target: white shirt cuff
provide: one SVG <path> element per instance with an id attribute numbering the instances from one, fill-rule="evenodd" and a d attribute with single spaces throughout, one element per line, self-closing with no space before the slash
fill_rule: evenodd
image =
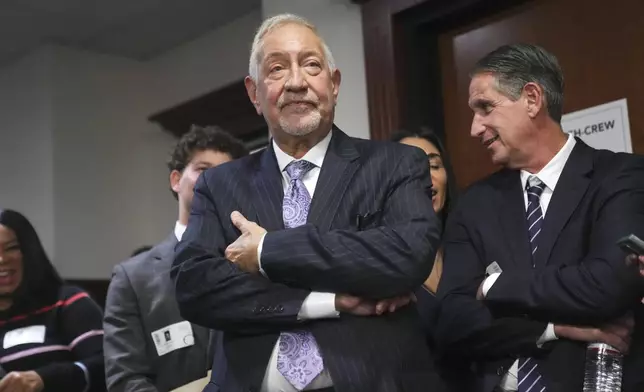
<path id="1" fill-rule="evenodd" d="M 537 341 L 537 347 L 540 348 L 546 343 L 550 341 L 558 340 L 558 338 L 555 333 L 553 323 L 549 323 L 546 329 L 539 339 Z"/>
<path id="2" fill-rule="evenodd" d="M 263 276 L 268 278 L 265 272 L 262 267 L 261 262 L 261 254 L 265 237 L 267 233 L 264 233 L 261 238 L 258 244 L 257 251 L 257 255 L 259 270 L 260 272 Z"/>
<path id="3" fill-rule="evenodd" d="M 336 309 L 335 304 L 335 294 L 333 293 L 311 292 L 304 301 L 298 315 L 298 320 L 304 320 L 328 318 L 335 318 L 339 317 L 339 313 Z"/>
<path id="4" fill-rule="evenodd" d="M 502 273 L 492 273 L 484 280 L 482 290 L 483 296 L 486 297 L 488 292 L 500 275 Z"/>

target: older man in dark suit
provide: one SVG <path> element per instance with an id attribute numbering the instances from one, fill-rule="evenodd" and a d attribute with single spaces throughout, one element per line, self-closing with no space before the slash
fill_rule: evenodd
<path id="1" fill-rule="evenodd" d="M 588 342 L 601 341 L 629 353 L 624 362 L 624 391 L 641 391 L 644 386 L 642 367 L 644 363 L 644 310 L 641 303 L 642 285 L 624 262 L 624 254 L 617 244 L 618 238 L 633 233 L 640 236 L 644 235 L 644 157 L 593 149 L 580 140 L 564 133 L 560 126 L 563 104 L 563 75 L 556 58 L 541 47 L 518 44 L 499 48 L 477 62 L 471 81 L 469 104 L 474 113 L 471 132 L 489 151 L 494 162 L 505 168 L 472 186 L 463 196 L 450 218 L 445 235 L 445 266 L 439 291 L 441 302 L 436 338 L 444 356 L 474 359 L 481 379 L 478 391 L 563 392 L 582 390 L 584 375 L 585 349 Z"/>
<path id="2" fill-rule="evenodd" d="M 196 185 L 192 212 L 186 234 L 178 246 L 172 274 L 176 282 L 177 299 L 183 315 L 195 323 L 224 331 L 223 341 L 229 373 L 221 382 L 223 391 L 271 391 L 328 390 L 357 392 L 434 391 L 429 355 L 414 306 L 405 306 L 409 293 L 416 289 L 430 272 L 439 239 L 440 225 L 433 211 L 430 190 L 431 183 L 426 155 L 419 149 L 388 142 L 376 142 L 351 138 L 332 125 L 340 84 L 340 75 L 329 49 L 308 21 L 293 15 L 279 15 L 264 21 L 254 40 L 246 85 L 251 102 L 266 119 L 273 140 L 266 150 L 207 171 Z"/>

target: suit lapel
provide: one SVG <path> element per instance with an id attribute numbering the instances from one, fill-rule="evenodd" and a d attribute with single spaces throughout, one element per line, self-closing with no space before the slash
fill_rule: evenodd
<path id="1" fill-rule="evenodd" d="M 553 247 L 561 231 L 578 205 L 581 199 L 586 192 L 591 181 L 589 174 L 593 171 L 592 149 L 577 138 L 577 143 L 566 163 L 557 184 L 547 209 L 544 222 L 538 240 L 538 246 L 535 263 L 538 266 L 544 266 L 548 261 Z"/>
<path id="2" fill-rule="evenodd" d="M 505 241 L 509 246 L 512 258 L 515 264 L 520 267 L 532 265 L 532 258 L 529 243 L 525 204 L 519 171 L 513 170 L 508 170 L 503 178 L 500 179 L 501 183 L 499 188 L 500 192 L 497 208 L 499 212 L 500 221 Z"/>
<path id="3" fill-rule="evenodd" d="M 257 223 L 268 231 L 272 231 L 284 229 L 282 214 L 282 205 L 283 195 L 282 176 L 279 170 L 271 141 L 268 147 L 260 153 L 262 154 L 259 160 L 259 168 L 252 173 L 253 178 L 252 181 L 254 189 L 251 193 L 251 198 L 256 210 L 258 221 Z"/>
<path id="4" fill-rule="evenodd" d="M 351 179 L 360 165 L 357 159 L 359 155 L 352 140 L 348 136 L 338 129 L 334 127 L 331 142 L 327 151 L 317 183 L 307 219 L 307 222 L 316 224 L 321 231 L 325 232 L 329 230 L 341 201 Z"/>

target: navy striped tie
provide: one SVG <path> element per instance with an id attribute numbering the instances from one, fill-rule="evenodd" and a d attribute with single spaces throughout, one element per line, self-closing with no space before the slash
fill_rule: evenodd
<path id="1" fill-rule="evenodd" d="M 535 254 L 538 248 L 538 239 L 544 219 L 543 213 L 540 202 L 540 198 L 545 186 L 536 176 L 530 176 L 526 184 L 526 188 L 528 203 L 526 215 L 527 219 L 528 231 L 531 246 L 533 267 L 535 267 Z M 545 384 L 539 371 L 538 364 L 533 358 L 519 358 L 518 371 L 518 392 L 546 392 Z"/>
<path id="2" fill-rule="evenodd" d="M 545 186 L 536 176 L 530 176 L 526 184 L 526 188 L 528 203 L 526 214 L 533 262 L 534 267 L 534 257 L 538 247 L 538 237 L 541 231 L 542 224 L 544 218 L 540 202 L 540 198 Z"/>

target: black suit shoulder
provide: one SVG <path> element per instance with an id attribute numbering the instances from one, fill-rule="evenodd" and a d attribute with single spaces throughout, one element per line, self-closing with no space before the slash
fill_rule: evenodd
<path id="1" fill-rule="evenodd" d="M 378 154 L 390 154 L 395 157 L 399 157 L 411 155 L 426 157 L 426 154 L 419 148 L 392 141 L 385 141 L 371 140 L 348 137 L 354 145 L 356 149 L 360 154 L 363 159 L 367 159 L 372 156 Z"/>
<path id="2" fill-rule="evenodd" d="M 593 149 L 593 167 L 595 174 L 601 177 L 605 177 L 618 176 L 624 172 L 639 171 L 644 170 L 644 156 L 640 155 L 620 152 L 618 153 L 607 150 L 597 150 Z"/>
<path id="3" fill-rule="evenodd" d="M 261 158 L 263 154 L 271 153 L 269 149 L 265 148 L 252 154 L 236 159 L 208 169 L 203 174 L 206 180 L 209 184 L 212 182 L 230 177 L 232 175 L 236 175 L 242 172 L 246 172 L 253 169 L 259 169 Z"/>
<path id="4" fill-rule="evenodd" d="M 472 206 L 474 208 L 480 208 L 481 199 L 489 199 L 492 195 L 493 191 L 504 185 L 514 177 L 518 180 L 518 173 L 513 170 L 503 168 L 469 185 L 459 194 L 456 209 L 460 210 L 468 206 Z"/>

